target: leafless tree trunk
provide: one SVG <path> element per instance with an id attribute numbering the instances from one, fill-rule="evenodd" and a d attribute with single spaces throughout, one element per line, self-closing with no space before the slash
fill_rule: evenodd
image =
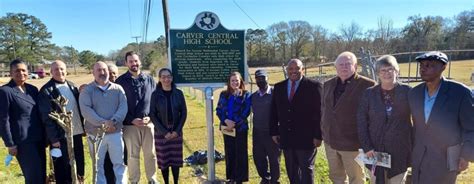
<path id="1" fill-rule="evenodd" d="M 76 184 L 78 182 L 77 179 L 77 174 L 75 158 L 74 152 L 73 137 L 73 128 L 72 115 L 73 115 L 71 111 L 67 111 L 66 108 L 68 101 L 64 96 L 60 95 L 57 99 L 53 99 L 53 101 L 57 106 L 61 107 L 59 111 L 52 111 L 49 115 L 50 118 L 56 121 L 56 122 L 66 133 L 67 146 L 68 150 L 69 162 L 71 169 L 71 171 L 72 183 Z"/>

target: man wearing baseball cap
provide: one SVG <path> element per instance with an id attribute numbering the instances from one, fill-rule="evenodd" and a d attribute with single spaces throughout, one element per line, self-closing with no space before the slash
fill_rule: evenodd
<path id="1" fill-rule="evenodd" d="M 448 57 L 443 52 L 433 51 L 421 55 L 416 58 L 420 65 L 420 76 L 424 82 L 413 88 L 409 93 L 408 97 L 414 123 L 414 146 L 412 154 L 412 163 L 413 183 L 447 184 L 456 182 L 457 174 L 462 171 L 466 170 L 470 161 L 474 161 L 474 115 L 473 100 L 470 90 L 464 85 L 455 81 L 446 79 L 441 75 L 445 69 L 448 62 Z"/>
<path id="2" fill-rule="evenodd" d="M 255 80 L 258 87 L 258 90 L 252 94 L 251 98 L 253 115 L 253 156 L 257 171 L 261 179 L 260 184 L 275 184 L 279 183 L 280 171 L 280 166 L 279 159 L 281 151 L 276 143 L 274 143 L 270 134 L 270 130 L 269 126 L 271 109 L 272 94 L 273 88 L 268 85 L 268 75 L 265 69 L 260 69 L 255 72 Z"/>

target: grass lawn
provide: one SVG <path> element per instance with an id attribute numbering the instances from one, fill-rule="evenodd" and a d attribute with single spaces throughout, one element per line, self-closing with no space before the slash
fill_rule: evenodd
<path id="1" fill-rule="evenodd" d="M 196 90 L 186 88 L 182 90 L 185 91 L 188 108 L 188 118 L 184 128 L 184 157 L 186 157 L 196 150 L 207 150 L 207 129 L 205 119 L 205 109 L 201 92 Z M 468 61 L 457 61 L 452 63 L 451 77 L 468 85 L 472 86 L 470 79 L 471 72 L 474 71 L 474 60 Z M 17 161 L 14 159 L 9 167 L 5 167 L 4 163 L 0 164 L 0 183 L 8 183 L 10 184 L 23 183 L 23 178 Z M 318 150 L 315 171 L 316 183 L 330 183 L 328 180 L 328 173 L 327 162 L 325 158 L 324 149 L 320 148 Z M 253 161 L 251 131 L 249 131 L 249 149 L 248 147 L 249 157 L 250 183 L 258 183 L 259 179 Z M 193 176 L 193 168 L 186 166 L 180 171 L 180 183 L 199 183 L 198 177 Z M 219 152 L 223 153 L 223 138 L 221 134 L 218 130 L 218 120 L 216 116 L 214 118 L 214 135 L 215 147 Z M 281 67 L 268 67 L 270 78 L 270 83 L 276 83 L 284 78 Z M 474 183 L 474 165 L 471 165 L 469 170 L 459 175 L 458 179 L 458 183 Z M 92 78 L 91 74 L 72 76 L 67 77 L 78 85 L 90 82 Z M 92 170 L 91 167 L 91 160 L 86 148 L 86 183 L 91 183 Z M 225 179 L 225 165 L 223 161 L 216 164 L 216 178 Z M 282 183 L 289 183 L 284 165 L 284 160 L 282 156 L 281 163 L 281 179 Z M 28 80 L 33 84 L 40 87 L 49 79 Z M 4 146 L 0 146 L 0 161 L 4 160 L 7 150 Z M 335 74 L 334 67 L 325 67 L 323 71 L 327 74 Z M 401 64 L 401 75 L 406 76 L 408 64 Z M 319 73 L 318 69 L 312 68 L 307 71 L 310 77 Z M 214 102 L 217 103 L 219 90 L 216 90 L 214 94 Z M 145 184 L 144 168 L 142 163 L 142 173 L 141 181 Z M 0 78 L 0 83 L 4 84 L 9 80 L 6 78 Z M 251 68 L 249 72 L 251 75 L 255 72 L 256 68 Z M 203 166 L 205 173 L 204 177 L 207 177 L 207 166 Z M 161 171 L 157 175 L 161 183 Z M 416 71 L 412 68 L 411 72 L 413 77 Z M 444 75 L 447 76 L 447 70 Z M 254 90 L 257 86 L 253 86 Z"/>
<path id="2" fill-rule="evenodd" d="M 188 116 L 187 121 L 183 130 L 184 142 L 184 157 L 191 155 L 194 151 L 201 150 L 207 150 L 207 130 L 205 116 L 205 108 L 202 99 L 202 94 L 200 91 L 187 88 L 184 89 L 186 96 L 188 111 Z M 8 168 L 4 164 L 0 164 L 0 179 L 1 183 L 23 183 L 23 177 L 17 161 L 14 159 Z M 316 170 L 316 179 L 319 181 L 327 181 L 327 164 L 324 158 L 324 150 L 320 148 L 317 155 Z M 180 183 L 199 183 L 200 178 L 193 176 L 194 169 L 189 166 L 184 166 L 180 172 Z M 253 162 L 252 151 L 251 131 L 249 131 L 249 146 L 248 150 L 249 154 L 249 165 L 250 183 L 256 183 L 259 179 Z M 215 149 L 222 153 L 224 152 L 223 147 L 223 139 L 222 135 L 218 130 L 218 119 L 215 115 L 214 124 Z M 91 74 L 85 75 L 73 75 L 67 77 L 78 85 L 90 82 L 92 78 Z M 91 183 L 92 170 L 91 165 L 91 160 L 89 156 L 88 149 L 85 149 L 86 161 L 86 183 Z M 221 179 L 225 179 L 225 162 L 220 162 L 216 164 L 216 178 Z M 50 79 L 45 78 L 43 79 L 29 80 L 28 82 L 38 87 L 40 87 Z M 281 174 L 281 181 L 288 181 L 284 165 L 284 161 L 282 158 Z M 7 153 L 7 149 L 2 145 L 0 148 L 0 160 L 4 159 Z M 142 173 L 141 178 L 141 182 L 146 182 L 144 171 L 143 161 L 142 159 L 141 169 Z M 214 94 L 216 104 L 220 90 L 216 90 Z M 207 166 L 201 166 L 205 172 L 204 177 L 207 177 Z M 157 172 L 157 177 L 162 183 L 161 172 Z M 3 77 L 0 81 L 3 83 L 9 80 Z M 88 143 L 84 138 L 84 144 Z"/>
<path id="3" fill-rule="evenodd" d="M 205 109 L 201 101 L 188 94 L 186 96 L 188 108 L 188 119 L 185 125 L 183 134 L 184 138 L 184 153 L 185 157 L 198 150 L 207 150 L 207 129 L 205 121 Z M 7 183 L 23 183 L 23 178 L 17 161 L 14 159 L 9 167 L 6 167 L 2 164 L 0 164 L 0 181 Z M 327 181 L 327 164 L 324 158 L 324 151 L 320 148 L 318 151 L 316 166 L 316 179 L 319 181 Z M 180 183 L 199 183 L 199 179 L 193 175 L 193 168 L 189 166 L 184 166 L 180 172 Z M 250 183 L 255 183 L 260 180 L 253 163 L 251 138 L 249 136 L 249 165 Z M 223 153 L 223 139 L 222 135 L 218 130 L 218 120 L 215 116 L 214 136 L 215 134 L 215 147 L 219 152 Z M 87 183 L 91 183 L 92 170 L 91 165 L 91 161 L 87 148 L 86 151 L 86 175 Z M 216 178 L 221 179 L 225 178 L 225 162 L 220 162 L 216 164 Z M 0 159 L 4 159 L 7 152 L 6 148 L 2 147 L 0 150 Z M 282 181 L 288 181 L 283 163 L 281 171 L 282 173 Z M 142 173 L 141 181 L 145 182 L 143 163 L 142 164 Z M 207 166 L 202 166 L 202 167 L 206 174 L 203 176 L 207 177 Z M 162 183 L 161 172 L 158 172 L 158 178 Z M 83 143 L 86 143 L 85 138 Z M 284 161 L 282 158 L 282 164 Z"/>
<path id="4" fill-rule="evenodd" d="M 474 71 L 474 60 L 462 60 L 460 61 L 453 61 L 451 64 L 451 68 L 450 77 L 455 80 L 463 83 L 468 86 L 474 86 L 470 79 L 471 75 Z M 284 75 L 281 67 L 261 67 L 268 70 L 269 76 L 269 83 L 273 84 L 280 81 L 284 79 Z M 405 77 L 415 77 L 417 72 L 416 67 L 416 62 L 412 62 L 411 64 L 407 63 L 400 63 L 400 76 Z M 335 75 L 336 73 L 334 66 L 330 65 L 322 67 L 323 75 Z M 308 68 L 306 72 L 308 76 L 317 76 L 320 72 L 318 68 Z M 449 64 L 446 69 L 443 73 L 444 77 L 448 77 L 449 73 Z M 253 75 L 256 69 L 260 68 L 250 68 L 249 74 Z M 360 70 L 361 68 L 359 65 L 358 69 Z"/>

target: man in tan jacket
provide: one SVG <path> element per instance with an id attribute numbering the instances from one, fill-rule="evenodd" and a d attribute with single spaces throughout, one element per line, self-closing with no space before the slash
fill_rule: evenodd
<path id="1" fill-rule="evenodd" d="M 357 58 L 352 52 L 343 52 L 336 59 L 335 64 L 337 76 L 325 82 L 323 88 L 322 111 L 323 114 L 321 122 L 321 126 L 323 137 L 325 144 L 326 155 L 329 163 L 329 173 L 331 181 L 335 184 L 344 184 L 348 175 L 349 184 L 364 184 L 364 178 L 363 167 L 354 160 L 358 153 L 360 146 L 357 131 L 357 121 L 356 116 L 359 99 L 363 92 L 369 87 L 375 85 L 375 81 L 367 78 L 356 73 L 357 69 Z"/>

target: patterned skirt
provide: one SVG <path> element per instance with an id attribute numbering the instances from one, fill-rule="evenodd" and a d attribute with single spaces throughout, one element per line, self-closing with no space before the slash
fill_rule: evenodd
<path id="1" fill-rule="evenodd" d="M 156 135 L 155 133 L 155 145 L 157 157 L 158 168 L 160 169 L 164 169 L 170 166 L 181 167 L 183 166 L 183 140 L 182 136 L 169 140 L 165 140 L 167 139 L 162 135 Z"/>

